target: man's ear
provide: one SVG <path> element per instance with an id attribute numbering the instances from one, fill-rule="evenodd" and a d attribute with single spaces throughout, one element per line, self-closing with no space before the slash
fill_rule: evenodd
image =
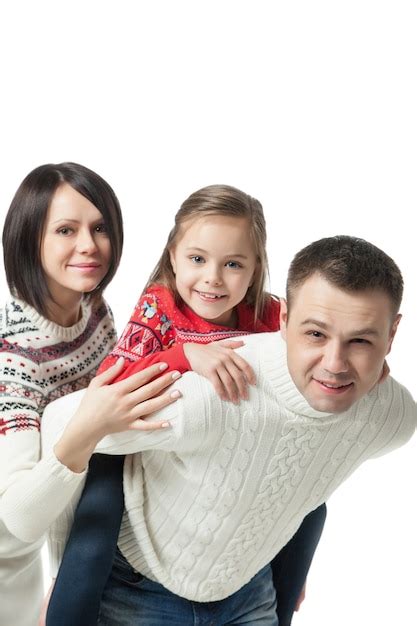
<path id="1" fill-rule="evenodd" d="M 397 314 L 391 328 L 389 338 L 388 348 L 386 354 L 387 354 L 391 351 L 392 343 L 393 341 L 398 328 L 398 326 L 402 317 L 402 315 L 401 314 Z"/>
<path id="2" fill-rule="evenodd" d="M 171 264 L 174 275 L 176 274 L 176 267 L 174 251 L 173 249 L 169 249 L 169 253 L 170 259 Z"/>
<path id="3" fill-rule="evenodd" d="M 282 298 L 280 298 L 280 327 L 281 335 L 285 341 L 287 337 L 286 331 L 287 331 L 288 309 L 286 300 Z"/>

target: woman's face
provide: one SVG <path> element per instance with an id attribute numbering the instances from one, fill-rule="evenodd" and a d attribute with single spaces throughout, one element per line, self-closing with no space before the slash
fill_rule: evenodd
<path id="1" fill-rule="evenodd" d="M 111 246 L 102 215 L 92 203 L 69 185 L 65 183 L 56 190 L 48 211 L 41 243 L 41 260 L 48 286 L 54 302 L 63 307 L 71 307 L 78 303 L 82 294 L 90 292 L 99 284 L 108 272 L 111 256 Z"/>

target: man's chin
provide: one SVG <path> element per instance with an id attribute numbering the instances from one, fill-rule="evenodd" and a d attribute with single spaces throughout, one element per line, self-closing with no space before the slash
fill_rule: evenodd
<path id="1" fill-rule="evenodd" d="M 337 414 L 349 410 L 356 400 L 350 392 L 348 397 L 343 398 L 339 396 L 334 398 L 330 398 L 327 396 L 321 396 L 316 394 L 309 397 L 306 396 L 307 401 L 314 410 L 325 413 Z"/>

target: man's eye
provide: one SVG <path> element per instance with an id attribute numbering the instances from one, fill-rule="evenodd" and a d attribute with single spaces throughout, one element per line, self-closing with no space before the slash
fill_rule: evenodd
<path id="1" fill-rule="evenodd" d="M 202 263 L 204 262 L 204 258 L 198 255 L 194 255 L 190 257 L 191 261 L 195 263 Z"/>
<path id="2" fill-rule="evenodd" d="M 372 343 L 370 341 L 363 338 L 355 338 L 351 340 L 353 343 L 362 344 L 368 344 Z"/>
<path id="3" fill-rule="evenodd" d="M 320 339 L 324 337 L 323 333 L 320 332 L 320 331 L 312 330 L 314 331 L 310 331 L 306 334 L 310 337 L 314 339 Z"/>

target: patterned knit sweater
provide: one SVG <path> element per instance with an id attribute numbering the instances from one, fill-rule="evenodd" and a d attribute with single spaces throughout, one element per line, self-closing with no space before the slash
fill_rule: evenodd
<path id="1" fill-rule="evenodd" d="M 184 353 L 184 343 L 190 342 L 204 344 L 225 339 L 233 339 L 251 333 L 275 331 L 279 329 L 280 302 L 272 297 L 268 299 L 261 319 L 254 320 L 253 308 L 242 302 L 236 307 L 237 317 L 237 328 L 233 329 L 204 320 L 183 303 L 179 306 L 175 301 L 174 296 L 168 288 L 159 284 L 154 284 L 148 288 L 138 301 L 130 318 L 115 347 L 103 362 L 99 371 L 106 371 L 121 355 L 127 361 L 123 371 L 113 382 L 124 379 L 138 371 L 163 359 L 171 369 L 176 369 L 183 373 L 192 369 Z"/>
<path id="2" fill-rule="evenodd" d="M 119 538 L 119 547 L 133 566 L 146 576 L 159 582 L 178 595 L 198 601 L 220 600 L 238 590 L 278 553 L 298 528 L 306 514 L 325 501 L 338 486 L 367 459 L 383 454 L 405 443 L 413 434 L 417 420 L 416 405 L 409 392 L 390 377 L 347 411 L 338 415 L 319 412 L 311 408 L 295 387 L 286 364 L 286 345 L 277 332 L 245 337 L 245 346 L 238 351 L 254 368 L 257 378 L 249 400 L 236 405 L 220 401 L 209 382 L 193 372 L 187 373 L 174 385 L 182 391 L 183 397 L 157 414 L 154 419 L 168 419 L 173 426 L 163 431 L 147 432 L 130 431 L 103 438 L 98 447 L 100 452 L 113 454 L 143 452 L 129 456 L 125 463 L 124 485 L 126 509 Z M 82 391 L 57 401 L 46 409 L 42 428 L 46 451 L 52 446 L 79 402 Z M 63 517 L 54 532 L 65 534 Z"/>
<path id="3" fill-rule="evenodd" d="M 25 600 L 33 587 L 42 583 L 27 576 L 30 568 L 35 562 L 46 531 L 57 515 L 63 510 L 79 485 L 83 482 L 84 474 L 73 473 L 58 461 L 52 451 L 40 461 L 40 423 L 45 406 L 55 399 L 87 386 L 101 361 L 115 343 L 115 332 L 112 317 L 105 302 L 93 310 L 89 304 L 82 303 L 82 318 L 73 327 L 62 327 L 42 317 L 31 307 L 16 298 L 0 310 L 0 567 L 0 585 L 2 589 L 2 602 L 0 608 L 0 624 L 37 624 L 32 617 L 19 618 L 19 610 L 24 608 Z M 20 574 L 28 592 L 21 590 L 18 604 L 14 605 L 13 621 L 7 621 L 4 616 L 8 606 L 8 593 L 13 594 L 18 587 Z"/>

